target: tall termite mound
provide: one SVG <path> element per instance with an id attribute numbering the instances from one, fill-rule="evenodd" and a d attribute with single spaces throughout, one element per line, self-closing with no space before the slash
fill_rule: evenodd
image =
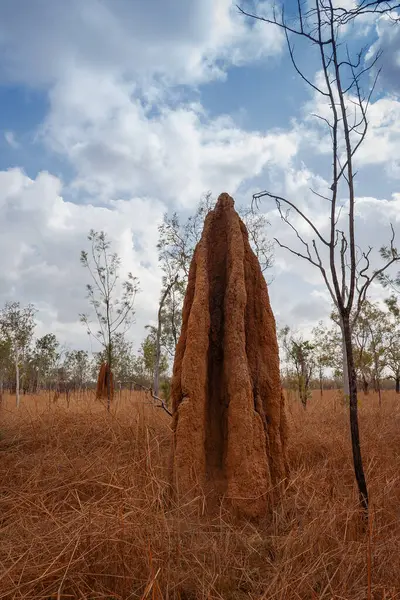
<path id="1" fill-rule="evenodd" d="M 227 193 L 220 194 L 215 208 L 206 218 L 201 239 L 195 250 L 191 265 L 183 312 L 182 332 L 176 349 L 172 385 L 174 445 L 173 464 L 173 481 L 178 497 L 193 498 L 202 490 L 213 504 L 224 496 L 240 512 L 250 516 L 263 515 L 272 497 L 271 489 L 277 489 L 287 475 L 285 447 L 286 437 L 286 423 L 279 368 L 279 360 L 275 321 L 270 305 L 267 287 L 256 256 L 250 247 L 247 230 L 234 208 L 234 201 Z"/>

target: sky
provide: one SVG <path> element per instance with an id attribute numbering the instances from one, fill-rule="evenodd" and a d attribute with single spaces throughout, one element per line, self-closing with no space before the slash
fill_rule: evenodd
<path id="1" fill-rule="evenodd" d="M 161 280 L 156 248 L 159 225 L 165 212 L 191 213 L 204 193 L 210 190 L 216 199 L 221 192 L 229 192 L 241 206 L 251 203 L 252 194 L 266 188 L 283 195 L 311 214 L 324 229 L 327 207 L 309 189 L 329 190 L 330 155 L 326 135 L 312 114 L 325 111 L 318 96 L 293 72 L 282 32 L 272 25 L 244 18 L 230 0 L 23 0 L 0 0 L 0 303 L 17 300 L 24 304 L 31 302 L 37 307 L 38 335 L 52 331 L 71 348 L 88 348 L 89 340 L 77 315 L 88 310 L 84 289 L 89 277 L 79 262 L 80 250 L 88 248 L 87 235 L 90 229 L 106 231 L 122 260 L 123 272 L 131 271 L 141 281 L 136 303 L 136 321 L 129 334 L 137 346 L 145 335 L 145 325 L 156 320 Z M 400 238 L 400 29 L 384 18 L 366 19 L 345 33 L 351 50 L 365 46 L 371 53 L 382 47 L 382 72 L 370 106 L 368 135 L 357 157 L 357 239 L 360 246 L 378 248 L 389 238 L 391 221 Z M 279 325 L 307 331 L 330 314 L 330 299 L 317 270 L 276 246 L 274 266 L 267 275 L 272 307 Z M 260 206 L 270 221 L 267 235 L 288 244 L 297 242 L 268 199 Z M 314 82 L 320 77 L 318 60 L 312 48 L 298 43 L 296 50 L 299 62 Z M 243 0 L 242 7 L 265 15 L 272 8 L 268 1 Z M 382 298 L 385 294 L 378 284 L 371 289 L 372 300 Z M 288 14 L 294 7 L 286 1 Z"/>

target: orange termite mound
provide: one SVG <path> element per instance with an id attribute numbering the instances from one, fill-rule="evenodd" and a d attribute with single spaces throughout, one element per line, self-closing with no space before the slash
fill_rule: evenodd
<path id="1" fill-rule="evenodd" d="M 203 490 L 211 506 L 225 497 L 239 513 L 249 516 L 262 516 L 276 494 L 271 493 L 287 477 L 286 446 L 287 430 L 279 367 L 279 358 L 275 321 L 270 305 L 267 287 L 257 258 L 250 246 L 246 227 L 235 210 L 233 199 L 225 193 L 219 196 L 215 209 L 206 217 L 203 233 L 192 260 L 183 311 L 182 329 L 175 356 L 172 385 L 174 446 L 173 461 L 173 484 L 178 497 L 186 499 L 194 498 Z"/>
<path id="2" fill-rule="evenodd" d="M 108 363 L 103 362 L 100 367 L 97 383 L 96 390 L 96 399 L 108 398 L 108 377 L 110 377 L 110 384 L 111 398 L 112 400 L 114 390 L 113 379 L 113 375 L 109 367 Z"/>

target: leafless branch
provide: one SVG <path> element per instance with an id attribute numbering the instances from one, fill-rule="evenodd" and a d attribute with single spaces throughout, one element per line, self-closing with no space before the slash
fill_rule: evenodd
<path id="1" fill-rule="evenodd" d="M 156 395 L 154 393 L 152 389 L 137 383 L 133 381 L 132 384 L 133 383 L 151 395 L 152 398 L 157 401 L 161 403 L 157 406 L 163 409 L 168 415 L 172 417 L 172 413 L 168 408 L 165 403 L 163 399 L 162 399 Z"/>
<path id="2" fill-rule="evenodd" d="M 367 76 L 381 58 L 380 50 L 373 59 L 365 65 L 365 47 L 352 58 L 344 45 L 339 35 L 341 27 L 361 14 L 372 12 L 383 14 L 400 6 L 390 2 L 362 0 L 355 9 L 347 10 L 335 7 L 332 0 L 313 0 L 314 7 L 304 12 L 300 0 L 297 4 L 299 27 L 294 27 L 286 21 L 283 10 L 279 21 L 274 10 L 272 19 L 252 14 L 239 8 L 243 15 L 274 25 L 284 30 L 290 59 L 297 74 L 316 92 L 328 100 L 331 117 L 314 115 L 328 126 L 332 144 L 332 175 L 330 189 L 332 193 L 330 198 L 311 190 L 316 195 L 330 202 L 330 225 L 329 240 L 325 237 L 312 220 L 290 200 L 267 191 L 253 195 L 253 205 L 257 206 L 262 197 L 274 198 L 281 218 L 292 229 L 304 250 L 298 251 L 276 240 L 278 245 L 320 269 L 327 288 L 338 310 L 343 339 L 343 371 L 348 379 L 347 393 L 350 399 L 350 421 L 354 468 L 363 509 L 368 511 L 368 495 L 361 455 L 357 411 L 357 388 L 352 341 L 352 325 L 358 316 L 370 285 L 377 279 L 382 278 L 387 269 L 400 259 L 394 244 L 394 231 L 392 226 L 392 237 L 389 249 L 381 249 L 382 256 L 387 259 L 382 267 L 369 274 L 371 249 L 359 255 L 357 251 L 355 224 L 355 178 L 357 174 L 353 162 L 354 156 L 365 139 L 368 128 L 367 113 L 380 71 L 378 69 L 371 86 Z M 300 69 L 295 58 L 291 35 L 307 39 L 318 51 L 324 84 L 323 88 L 312 81 Z M 313 231 L 313 241 L 307 242 L 282 210 L 282 205 L 290 207 Z M 348 212 L 343 231 L 338 229 L 342 206 L 338 207 L 339 197 L 339 188 L 341 184 L 346 186 Z M 329 276 L 321 258 L 317 245 L 319 239 L 329 250 Z M 364 81 L 368 81 L 369 91 L 366 95 L 362 89 Z M 360 259 L 364 263 L 360 270 Z M 344 383 L 346 390 L 346 377 Z"/>
<path id="3" fill-rule="evenodd" d="M 266 18 L 246 11 L 240 7 L 241 6 L 236 5 L 238 10 L 242 15 L 256 20 L 275 25 L 282 29 L 291 33 L 305 37 L 315 44 L 319 43 L 318 39 L 307 33 L 303 30 L 298 30 L 294 29 L 288 25 L 282 20 L 281 22 L 277 20 L 275 14 L 273 19 Z M 327 45 L 331 43 L 330 39 L 323 41 L 323 45 Z"/>
<path id="4" fill-rule="evenodd" d="M 291 207 L 296 213 L 304 219 L 313 230 L 322 243 L 329 247 L 329 243 L 325 240 L 316 227 L 308 217 L 297 207 L 291 202 L 285 198 L 271 193 L 267 191 L 263 191 L 253 195 L 253 203 L 257 206 L 260 199 L 266 196 L 271 198 L 278 202 L 284 203 Z"/>

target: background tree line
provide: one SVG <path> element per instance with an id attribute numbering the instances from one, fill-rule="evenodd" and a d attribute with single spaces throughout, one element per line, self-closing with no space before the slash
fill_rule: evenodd
<path id="1" fill-rule="evenodd" d="M 100 349 L 91 356 L 87 350 L 68 349 L 60 343 L 53 332 L 42 336 L 35 336 L 36 324 L 35 318 L 36 310 L 33 305 L 23 306 L 18 302 L 8 302 L 0 312 L 0 394 L 5 390 L 15 393 L 19 405 L 20 393 L 38 393 L 42 390 L 53 390 L 57 393 L 94 388 L 100 364 L 106 362 L 110 365 L 117 387 L 143 386 L 168 399 L 171 368 L 181 326 L 181 315 L 191 259 L 196 245 L 200 238 L 205 218 L 214 205 L 210 191 L 199 202 L 193 214 L 182 220 L 175 214 L 165 214 L 159 229 L 158 252 L 162 279 L 158 313 L 155 322 L 146 326 L 146 334 L 137 351 L 128 333 L 135 319 L 135 299 L 140 290 L 139 280 L 130 273 L 122 277 L 121 262 L 105 232 L 90 231 L 88 235 L 89 248 L 81 252 L 80 261 L 90 277 L 85 290 L 90 310 L 80 315 L 81 321 Z M 256 215 L 250 207 L 237 209 L 248 228 L 250 240 L 264 272 L 272 265 L 272 244 L 266 233 L 267 220 L 263 214 Z M 108 406 L 112 398 L 108 390 Z"/>
<path id="2" fill-rule="evenodd" d="M 0 312 L 0 394 L 6 389 L 16 394 L 18 405 L 20 393 L 38 393 L 42 390 L 53 390 L 58 393 L 89 389 L 94 387 L 101 362 L 111 361 L 115 382 L 118 387 L 144 386 L 169 399 L 171 369 L 176 345 L 180 334 L 182 309 L 191 258 L 196 244 L 200 238 L 204 220 L 212 206 L 211 195 L 207 194 L 200 201 L 194 214 L 181 222 L 176 214 L 170 216 L 166 214 L 159 228 L 158 248 L 162 279 L 159 308 L 155 323 L 146 326 L 146 334 L 137 350 L 127 334 L 134 320 L 134 299 L 139 291 L 139 283 L 130 273 L 125 281 L 120 281 L 120 259 L 112 250 L 111 244 L 104 232 L 90 232 L 88 238 L 92 247 L 90 252 L 82 252 L 81 262 L 91 273 L 92 282 L 86 288 L 91 312 L 80 316 L 90 334 L 99 342 L 100 350 L 92 354 L 85 350 L 71 350 L 61 344 L 53 333 L 35 337 L 35 309 L 33 305 L 22 307 L 19 302 L 7 303 Z M 400 394 L 400 309 L 398 304 L 396 282 L 387 278 L 381 281 L 384 286 L 391 286 L 392 294 L 381 304 L 365 301 L 353 329 L 353 346 L 358 387 L 367 395 L 371 389 L 378 393 L 381 401 L 381 390 L 390 387 Z M 279 330 L 282 376 L 285 388 L 295 391 L 304 408 L 310 398 L 312 389 L 319 389 L 322 396 L 325 389 L 343 388 L 343 352 L 341 331 L 337 310 L 332 310 L 329 324 L 318 323 L 309 336 L 285 326 Z M 250 239 L 264 272 L 272 265 L 272 247 L 266 235 L 267 220 L 263 215 L 254 215 L 251 211 L 241 210 L 241 214 L 248 226 Z M 112 323 L 109 331 L 107 318 Z"/>
<path id="3" fill-rule="evenodd" d="M 397 297 L 392 295 L 381 304 L 365 301 L 352 331 L 352 340 L 358 389 L 368 395 L 371 390 L 378 394 L 380 403 L 382 401 L 381 390 L 391 388 L 400 394 L 400 310 Z M 279 332 L 283 380 L 285 387 L 296 391 L 301 402 L 305 408 L 311 395 L 311 389 L 319 389 L 322 396 L 325 389 L 343 388 L 343 364 L 341 331 L 337 311 L 332 311 L 329 324 L 324 325 L 322 321 L 314 328 L 309 336 L 305 336 L 300 332 L 293 331 L 288 327 L 283 327 Z"/>

